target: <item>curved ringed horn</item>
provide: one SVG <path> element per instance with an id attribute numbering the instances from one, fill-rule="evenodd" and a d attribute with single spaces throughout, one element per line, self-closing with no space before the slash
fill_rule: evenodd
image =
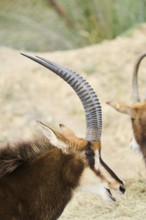
<path id="1" fill-rule="evenodd" d="M 98 98 L 96 94 L 92 88 L 86 80 L 77 73 L 73 71 L 59 65 L 51 61 L 38 57 L 34 57 L 24 54 L 20 53 L 24 56 L 40 64 L 49 69 L 65 80 L 74 90 L 80 99 L 83 105 L 86 117 L 86 140 L 91 141 L 100 141 L 101 137 L 102 127 L 102 115 L 100 103 Z"/>
<path id="2" fill-rule="evenodd" d="M 138 83 L 138 74 L 139 66 L 141 62 L 146 55 L 146 53 L 145 53 L 141 55 L 140 55 L 137 60 L 134 68 L 132 82 L 132 98 L 133 102 L 140 102 L 139 92 Z"/>

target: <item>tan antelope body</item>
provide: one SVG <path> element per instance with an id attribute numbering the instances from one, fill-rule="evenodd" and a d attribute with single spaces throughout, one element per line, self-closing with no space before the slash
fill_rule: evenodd
<path id="1" fill-rule="evenodd" d="M 125 190 L 123 183 L 101 158 L 101 144 L 100 140 L 102 123 L 101 118 L 101 108 L 98 99 L 90 85 L 78 74 L 58 65 L 44 59 L 36 57 L 35 58 L 25 55 L 29 58 L 52 70 L 70 84 L 76 92 L 81 100 L 85 110 L 87 126 L 86 138 L 85 139 L 77 137 L 72 130 L 61 124 L 60 126 L 61 130 L 60 132 L 53 130 L 41 122 L 38 122 L 43 134 L 28 142 L 24 141 L 14 144 L 8 144 L 2 147 L 0 151 L 0 220 L 56 220 L 61 214 L 65 207 L 72 197 L 75 191 L 81 190 L 91 192 L 96 194 L 107 200 L 115 201 L 115 199 L 112 195 L 110 189 L 116 190 L 124 194 Z M 65 73 L 66 78 L 62 75 Z"/>
<path id="2" fill-rule="evenodd" d="M 142 152 L 145 163 L 146 163 L 146 97 L 144 101 L 140 101 L 138 86 L 138 71 L 140 63 L 142 60 L 146 55 L 145 53 L 139 56 L 135 66 L 133 74 L 132 87 L 132 95 L 133 103 L 130 105 L 124 103 L 116 102 L 107 102 L 107 104 L 108 104 L 114 108 L 116 110 L 122 113 L 127 114 L 131 117 L 131 119 L 133 131 L 134 136 L 132 141 L 131 146 L 133 149 L 138 148 L 140 148 L 141 152 Z"/>

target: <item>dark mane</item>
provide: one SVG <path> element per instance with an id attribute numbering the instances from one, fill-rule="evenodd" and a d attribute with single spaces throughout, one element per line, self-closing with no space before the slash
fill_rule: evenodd
<path id="1" fill-rule="evenodd" d="M 13 172 L 15 169 L 29 160 L 35 158 L 45 151 L 52 146 L 51 145 L 43 136 L 43 138 L 35 139 L 32 141 L 23 141 L 12 144 L 8 143 L 7 144 L 0 147 L 0 177 L 4 176 L 6 174 Z"/>

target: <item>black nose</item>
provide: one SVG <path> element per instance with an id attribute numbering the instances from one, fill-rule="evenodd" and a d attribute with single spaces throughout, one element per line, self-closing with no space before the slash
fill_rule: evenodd
<path id="1" fill-rule="evenodd" d="M 124 187 L 124 186 L 121 185 L 119 188 L 120 191 L 124 194 L 126 190 Z"/>

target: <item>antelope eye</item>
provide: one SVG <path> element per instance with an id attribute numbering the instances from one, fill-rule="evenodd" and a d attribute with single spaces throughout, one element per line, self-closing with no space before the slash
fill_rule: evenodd
<path id="1" fill-rule="evenodd" d="M 135 118 L 131 118 L 132 122 L 136 121 L 135 120 Z"/>
<path id="2" fill-rule="evenodd" d="M 95 159 L 94 158 L 95 154 L 93 150 L 89 149 L 85 151 L 86 158 L 88 161 L 90 167 L 93 168 L 94 168 L 95 163 Z"/>
<path id="3" fill-rule="evenodd" d="M 86 150 L 85 153 L 86 157 L 94 157 L 95 155 L 94 151 L 93 151 L 89 149 L 90 150 Z"/>

